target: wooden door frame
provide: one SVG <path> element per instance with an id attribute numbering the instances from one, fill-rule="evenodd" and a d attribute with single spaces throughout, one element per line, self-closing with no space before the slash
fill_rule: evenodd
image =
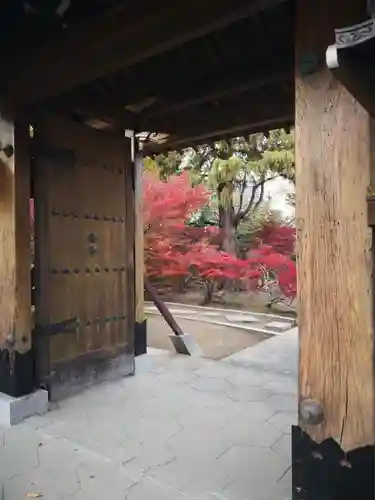
<path id="1" fill-rule="evenodd" d="M 51 341 L 48 335 L 34 337 L 36 374 L 38 385 L 48 389 L 51 399 L 59 399 L 69 394 L 74 394 L 86 386 L 91 384 L 93 379 L 110 378 L 117 378 L 134 373 L 134 359 L 135 289 L 134 242 L 135 212 L 134 163 L 129 159 L 128 163 L 125 159 L 124 192 L 126 203 L 126 219 L 128 223 L 123 225 L 126 232 L 126 263 L 128 288 L 127 303 L 128 319 L 127 323 L 129 343 L 123 347 L 117 346 L 112 349 L 85 353 L 66 363 L 66 367 L 62 367 L 62 377 L 69 378 L 71 388 L 59 387 L 61 381 L 54 372 L 51 372 L 52 365 L 50 345 Z M 42 235 L 49 231 L 48 218 L 43 215 L 48 206 L 45 186 L 38 179 L 38 168 L 44 168 L 38 165 L 37 156 L 43 153 L 43 145 L 38 140 L 38 131 L 36 130 L 34 147 L 33 178 L 35 213 L 34 229 L 35 233 L 35 283 L 36 287 L 35 302 L 35 323 L 40 325 L 48 314 L 48 304 L 44 305 L 42 299 L 46 292 L 41 289 L 41 276 L 37 269 L 49 267 L 49 253 L 48 249 L 37 243 L 43 240 Z M 124 142 L 129 139 L 124 138 Z"/>

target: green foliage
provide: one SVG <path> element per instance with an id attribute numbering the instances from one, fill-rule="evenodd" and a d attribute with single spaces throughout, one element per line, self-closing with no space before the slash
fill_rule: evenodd
<path id="1" fill-rule="evenodd" d="M 239 224 L 236 231 L 236 235 L 238 244 L 239 252 L 241 256 L 245 257 L 252 248 L 257 245 L 257 236 L 260 230 L 268 223 L 272 222 L 281 224 L 285 223 L 279 213 L 270 209 L 270 198 L 262 203 L 256 211 L 246 216 Z"/>
<path id="2" fill-rule="evenodd" d="M 259 179 L 271 173 L 279 175 L 290 180 L 294 180 L 294 132 L 287 132 L 283 129 L 277 129 L 266 135 L 262 133 L 252 135 L 245 137 L 239 137 L 226 141 L 220 141 L 188 149 L 181 152 L 175 151 L 170 151 L 166 154 L 159 154 L 152 158 L 148 157 L 145 160 L 145 170 L 158 170 L 160 178 L 166 178 L 185 169 L 191 173 L 192 180 L 196 182 L 207 182 L 213 187 L 222 182 L 244 182 L 244 175 L 250 175 Z"/>
<path id="3" fill-rule="evenodd" d="M 159 178 L 159 168 L 157 163 L 153 158 L 149 157 L 145 157 L 143 161 L 143 167 L 145 172 L 148 172 L 158 176 Z"/>
<path id="4" fill-rule="evenodd" d="M 238 245 L 239 252 L 241 256 L 245 257 L 251 247 L 255 246 L 256 236 L 259 231 L 267 220 L 268 218 L 268 211 L 262 209 L 258 209 L 254 214 L 248 215 L 242 220 L 237 229 L 236 234 Z"/>
<path id="5" fill-rule="evenodd" d="M 218 220 L 218 226 L 226 228 L 227 234 L 223 235 L 227 248 L 234 248 L 233 242 L 234 232 L 228 230 L 229 225 L 236 231 L 245 219 L 249 220 L 259 209 L 263 201 L 266 182 L 281 176 L 294 182 L 294 133 L 279 129 L 270 132 L 266 135 L 262 133 L 252 135 L 245 137 L 239 137 L 226 141 L 220 141 L 188 149 L 181 153 L 174 151 L 170 152 L 166 155 L 160 154 L 148 162 L 149 168 L 158 170 L 160 179 L 165 180 L 172 174 L 188 170 L 191 185 L 204 184 L 216 194 L 215 203 L 211 202 L 210 210 L 216 209 L 217 216 L 211 219 Z M 200 220 L 208 222 L 207 213 L 200 213 Z"/>
<path id="6" fill-rule="evenodd" d="M 246 137 L 235 138 L 229 141 L 222 141 L 200 147 L 194 150 L 190 150 L 187 168 L 199 174 L 202 180 L 208 183 L 209 187 L 217 190 L 220 204 L 227 208 L 231 206 L 236 192 L 240 194 L 238 212 L 240 220 L 262 201 L 264 192 L 262 188 L 265 182 L 280 176 L 290 180 L 294 180 L 294 135 L 292 131 L 288 133 L 282 129 L 270 131 L 267 136 L 263 134 L 256 134 Z M 247 188 L 252 189 L 254 195 L 250 197 L 250 206 L 246 205 L 243 194 Z"/>
<path id="7" fill-rule="evenodd" d="M 218 220 L 216 215 L 217 213 L 213 208 L 212 203 L 209 202 L 199 211 L 194 214 L 189 221 L 189 225 L 198 227 L 213 226 L 218 226 Z"/>
<path id="8" fill-rule="evenodd" d="M 182 171 L 181 164 L 182 155 L 176 151 L 170 151 L 166 155 L 161 153 L 157 155 L 153 158 L 147 156 L 144 160 L 144 167 L 145 171 L 148 171 L 153 173 L 157 173 L 160 179 L 165 180 L 169 178 L 169 176 L 178 173 Z"/>

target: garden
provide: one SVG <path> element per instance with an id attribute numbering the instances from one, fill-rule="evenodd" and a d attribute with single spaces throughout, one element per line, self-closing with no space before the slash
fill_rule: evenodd
<path id="1" fill-rule="evenodd" d="M 287 218 L 271 208 L 272 200 L 266 195 L 267 185 L 276 179 L 286 179 L 291 186 L 286 202 L 294 206 L 294 131 L 276 130 L 268 133 L 222 141 L 178 152 L 174 151 L 145 158 L 143 182 L 143 202 L 145 261 L 145 273 L 148 280 L 166 301 L 263 311 L 276 308 L 294 312 L 297 282 L 295 258 L 295 244 L 296 236 L 294 217 Z"/>

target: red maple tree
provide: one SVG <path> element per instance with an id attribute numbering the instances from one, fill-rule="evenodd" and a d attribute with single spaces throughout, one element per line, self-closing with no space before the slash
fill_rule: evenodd
<path id="1" fill-rule="evenodd" d="M 262 281 L 261 288 L 268 291 L 277 287 L 280 291 L 283 297 L 277 296 L 271 300 L 276 301 L 280 300 L 284 297 L 292 301 L 296 297 L 297 287 L 297 274 L 296 265 L 290 256 L 276 251 L 272 246 L 263 245 L 257 249 L 250 252 L 248 260 L 250 266 L 255 267 L 262 271 Z"/>
<path id="2" fill-rule="evenodd" d="M 171 282 L 185 283 L 189 280 L 199 281 L 203 286 L 205 293 L 204 303 L 210 302 L 218 285 L 229 280 L 240 284 L 248 289 L 264 288 L 268 276 L 273 273 L 284 296 L 289 297 L 295 294 L 296 282 L 295 264 L 288 256 L 291 246 L 286 236 L 290 233 L 279 227 L 276 236 L 267 228 L 263 236 L 276 245 L 261 246 L 246 259 L 241 259 L 220 250 L 214 242 L 219 229 L 215 227 L 193 227 L 187 224 L 192 215 L 198 210 L 203 208 L 209 199 L 210 193 L 202 184 L 192 188 L 187 172 L 178 175 L 171 176 L 167 182 L 160 180 L 151 174 L 144 174 L 144 219 L 145 241 L 145 269 L 147 276 L 155 282 L 161 279 Z"/>
<path id="3" fill-rule="evenodd" d="M 269 221 L 263 225 L 257 236 L 262 245 L 270 246 L 278 253 L 286 255 L 293 255 L 295 251 L 296 232 L 295 228 L 275 222 Z"/>
<path id="4" fill-rule="evenodd" d="M 211 194 L 202 184 L 192 188 L 187 173 L 171 176 L 167 182 L 158 179 L 149 173 L 144 176 L 144 217 L 145 239 L 145 266 L 147 276 L 156 281 L 161 278 L 183 282 L 193 279 L 198 280 L 204 285 L 206 301 L 211 301 L 215 286 L 219 280 L 228 279 L 242 279 L 245 275 L 246 262 L 220 251 L 213 241 L 218 232 L 218 228 L 210 226 L 204 227 L 196 227 L 187 224 L 192 215 L 206 204 Z"/>
<path id="5" fill-rule="evenodd" d="M 208 303 L 212 301 L 215 292 L 218 286 L 229 281 L 237 284 L 241 283 L 242 287 L 255 289 L 258 285 L 262 274 L 260 269 L 250 266 L 248 261 L 240 259 L 232 255 L 220 250 L 215 246 L 207 242 L 199 242 L 192 247 L 190 251 L 185 257 L 185 261 L 192 276 L 199 280 L 203 287 L 204 291 L 204 299 L 203 303 Z"/>
<path id="6" fill-rule="evenodd" d="M 145 267 L 146 273 L 150 278 L 171 277 L 178 277 L 183 278 L 189 275 L 188 259 L 183 258 L 192 251 L 192 246 L 199 241 L 208 240 L 213 231 L 212 228 L 198 228 L 190 226 L 187 223 L 191 216 L 198 210 L 204 207 L 210 196 L 210 192 L 202 185 L 191 187 L 187 173 L 171 176 L 167 182 L 161 180 L 151 174 L 145 173 L 143 183 L 143 191 L 144 195 L 143 208 L 145 239 Z"/>

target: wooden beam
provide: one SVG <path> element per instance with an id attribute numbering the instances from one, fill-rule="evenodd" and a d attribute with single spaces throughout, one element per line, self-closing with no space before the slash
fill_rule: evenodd
<path id="1" fill-rule="evenodd" d="M 181 150 L 190 147 L 203 144 L 209 142 L 217 141 L 229 138 L 242 136 L 260 132 L 265 132 L 274 129 L 286 127 L 293 124 L 294 118 L 293 113 L 287 113 L 284 115 L 280 115 L 269 118 L 264 118 L 258 122 L 254 121 L 235 126 L 206 132 L 199 135 L 172 136 L 164 143 L 160 144 L 149 142 L 144 144 L 143 151 L 145 155 L 166 152 L 172 150 Z"/>
<path id="2" fill-rule="evenodd" d="M 57 43 L 52 43 L 33 57 L 22 67 L 17 69 L 9 86 L 9 93 L 16 104 L 27 104 L 40 101 L 79 85 L 115 72 L 172 49 L 189 41 L 203 36 L 213 31 L 218 30 L 267 8 L 270 8 L 286 0 L 234 0 L 229 3 L 225 0 L 216 0 L 214 9 L 208 0 L 194 0 L 177 4 L 169 0 L 160 5 L 149 6 L 146 12 L 143 3 L 131 3 L 93 21 L 76 33 L 67 33 Z"/>
<path id="3" fill-rule="evenodd" d="M 289 72 L 285 65 L 283 69 L 278 69 L 274 71 L 270 68 L 263 74 L 259 74 L 254 71 L 248 73 L 243 81 L 238 81 L 233 74 L 233 85 L 216 85 L 215 89 L 213 82 L 202 89 L 190 89 L 190 98 L 181 99 L 181 101 L 169 103 L 159 107 L 155 106 L 141 114 L 141 119 L 147 120 L 148 118 L 159 117 L 171 113 L 175 113 L 188 108 L 209 102 L 214 100 L 223 98 L 266 86 L 274 84 L 285 84 L 288 80 L 292 80 L 292 65 Z"/>
<path id="4" fill-rule="evenodd" d="M 247 65 L 228 69 L 230 77 L 222 78 L 216 74 L 203 82 L 194 78 L 184 78 L 179 75 L 167 79 L 163 82 L 158 81 L 156 87 L 144 87 L 140 85 L 135 89 L 125 87 L 117 97 L 110 94 L 97 95 L 90 93 L 86 89 L 73 92 L 51 100 L 40 106 L 36 105 L 30 114 L 55 113 L 68 115 L 79 114 L 88 118 L 96 118 L 114 125 L 118 128 L 140 129 L 148 125 L 142 123 L 147 120 L 162 120 L 166 114 L 173 113 L 217 99 L 226 97 L 273 84 L 287 85 L 292 86 L 292 69 L 293 61 L 291 57 L 279 57 L 277 63 L 263 64 L 262 68 Z M 150 88 L 156 97 L 156 104 L 137 114 L 125 108 L 126 104 L 141 101 L 149 97 Z M 163 103 L 158 108 L 159 94 Z M 164 104 L 168 99 L 172 100 L 170 104 Z M 136 96 L 132 91 L 136 90 Z"/>
<path id="5" fill-rule="evenodd" d="M 51 114 L 52 112 L 59 115 L 72 117 L 75 114 L 80 115 L 90 119 L 99 119 L 117 127 L 123 129 L 134 129 L 137 121 L 137 115 L 134 113 L 124 108 L 124 106 L 121 102 L 113 100 L 111 96 L 106 99 L 102 97 L 92 97 L 86 92 L 76 92 L 62 96 L 58 99 L 49 101 L 42 106 L 36 106 L 31 108 L 30 112 L 30 116 L 39 116 L 43 114 Z"/>
<path id="6" fill-rule="evenodd" d="M 0 346 L 2 350 L 0 357 L 0 390 L 14 396 L 18 396 L 32 391 L 34 381 L 31 348 L 32 341 L 31 336 L 32 327 L 31 316 L 31 256 L 30 247 L 31 223 L 29 210 L 30 190 L 30 176 L 29 131 L 27 122 L 20 122 L 14 125 L 13 121 L 0 117 L 0 141 L 1 145 L 0 160 L 0 248 L 1 252 L 0 269 Z"/>
<path id="7" fill-rule="evenodd" d="M 276 122 L 293 122 L 293 100 L 291 92 L 275 92 L 273 98 L 251 94 L 236 100 L 231 100 L 214 107 L 209 111 L 205 109 L 203 114 L 201 108 L 193 109 L 187 112 L 174 115 L 163 120 L 153 119 L 140 121 L 143 130 L 170 134 L 183 140 L 194 137 L 207 137 L 220 134 L 227 130 L 243 129 L 249 127 L 254 128 Z"/>
<path id="8" fill-rule="evenodd" d="M 361 16 L 364 3 L 347 0 L 297 0 L 296 69 L 296 204 L 298 240 L 299 385 L 299 425 L 293 428 L 292 446 L 293 454 L 293 500 L 307 498 L 314 500 L 325 498 L 345 500 L 374 498 L 374 335 L 371 316 L 371 267 L 370 242 L 366 213 L 366 197 L 370 178 L 369 115 L 325 66 L 321 66 L 308 76 L 300 70 L 299 62 L 309 53 L 324 61 L 325 48 L 332 42 L 333 30 L 337 26 L 355 23 Z"/>

